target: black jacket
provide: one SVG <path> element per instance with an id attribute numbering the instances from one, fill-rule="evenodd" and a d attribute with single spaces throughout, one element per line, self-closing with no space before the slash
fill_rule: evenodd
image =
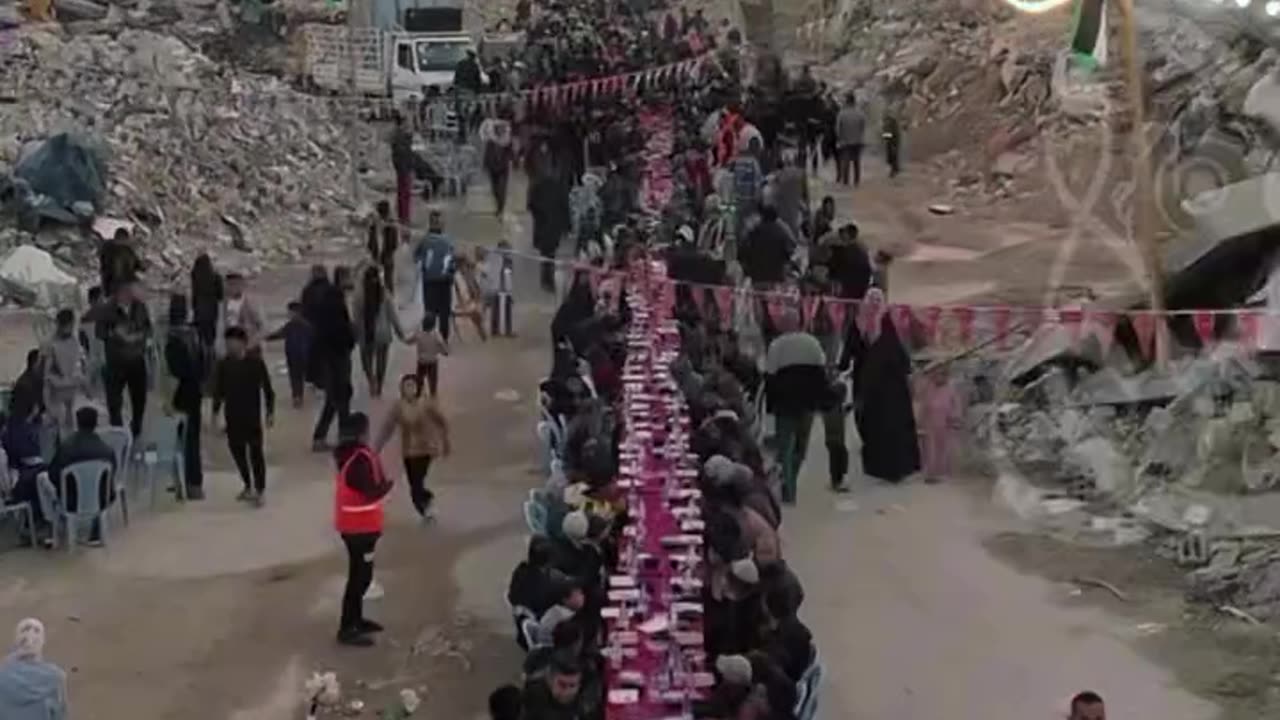
<path id="1" fill-rule="evenodd" d="M 205 348 L 197 332 L 190 326 L 181 326 L 170 330 L 165 346 L 165 357 L 167 367 L 176 384 L 172 401 L 174 407 L 185 412 L 198 412 L 203 393 L 202 385 L 207 373 Z"/>
<path id="2" fill-rule="evenodd" d="M 317 299 L 317 316 L 312 323 L 316 333 L 316 348 L 333 355 L 350 354 L 356 343 L 355 330 L 351 320 L 345 297 L 342 291 L 332 284 L 328 284 Z"/>
<path id="3" fill-rule="evenodd" d="M 353 490 L 361 494 L 371 502 L 379 500 L 389 493 L 393 486 L 389 479 L 383 474 L 381 485 L 377 481 L 377 473 L 368 459 L 357 458 L 351 464 L 346 473 L 346 484 Z M 334 456 L 336 467 L 340 471 L 360 448 L 369 449 L 367 445 L 356 442 L 345 442 L 335 447 Z M 376 458 L 376 452 L 371 451 Z"/>
<path id="4" fill-rule="evenodd" d="M 105 356 L 108 364 L 126 364 L 145 361 L 147 344 L 152 332 L 152 325 L 146 305 L 140 301 L 135 301 L 127 307 L 123 307 L 113 300 L 109 302 L 103 310 L 96 328 L 97 337 L 104 341 Z"/>
<path id="5" fill-rule="evenodd" d="M 262 424 L 263 398 L 267 415 L 273 415 L 275 397 L 266 365 L 259 355 L 247 354 L 239 358 L 225 357 L 220 360 L 215 371 L 213 395 L 213 410 L 216 414 L 225 404 L 225 416 L 228 432 L 235 432 L 241 429 L 260 429 Z"/>
<path id="6" fill-rule="evenodd" d="M 739 260 L 746 275 L 755 283 L 781 283 L 785 278 L 794 248 L 793 241 L 784 225 L 779 221 L 760 223 L 748 233 L 746 241 L 740 251 Z"/>

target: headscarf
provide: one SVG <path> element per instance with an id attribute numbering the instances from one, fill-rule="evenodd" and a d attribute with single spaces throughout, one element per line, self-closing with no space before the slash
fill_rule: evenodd
<path id="1" fill-rule="evenodd" d="M 15 630 L 15 639 L 14 656 L 20 659 L 39 661 L 43 659 L 43 652 L 46 637 L 43 623 L 37 619 L 31 618 L 25 618 L 18 623 Z"/>
<path id="2" fill-rule="evenodd" d="M 868 290 L 862 301 L 861 311 L 858 318 L 858 328 L 863 337 L 868 344 L 874 343 L 880 335 L 886 311 L 885 297 L 882 291 L 876 287 Z"/>

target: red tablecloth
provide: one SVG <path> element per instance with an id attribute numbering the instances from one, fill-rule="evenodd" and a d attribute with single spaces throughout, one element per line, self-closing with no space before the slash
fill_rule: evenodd
<path id="1" fill-rule="evenodd" d="M 626 491 L 631 524 L 623 530 L 618 565 L 610 579 L 608 614 L 607 711 L 608 720 L 659 720 L 684 716 L 709 680 L 703 647 L 701 589 L 705 574 L 699 497 L 696 490 L 697 465 L 688 448 L 689 420 L 684 402 L 668 369 L 679 347 L 679 333 L 672 315 L 674 297 L 662 264 L 645 261 L 633 267 L 628 285 L 628 300 L 632 315 L 623 380 L 625 388 L 622 415 L 627 430 L 621 448 L 620 484 Z"/>

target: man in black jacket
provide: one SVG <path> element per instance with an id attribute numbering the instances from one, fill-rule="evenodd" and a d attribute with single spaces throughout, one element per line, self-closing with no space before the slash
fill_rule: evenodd
<path id="1" fill-rule="evenodd" d="M 226 356 L 219 361 L 214 375 L 213 410 L 215 414 L 225 406 L 225 425 L 229 450 L 239 471 L 244 487 L 237 499 L 250 502 L 259 507 L 263 504 L 266 474 L 263 447 L 263 405 L 265 399 L 265 421 L 267 428 L 273 424 L 275 398 L 266 366 L 260 354 L 247 352 L 248 337 L 243 328 L 231 327 L 225 333 Z"/>
<path id="2" fill-rule="evenodd" d="M 148 391 L 147 350 L 153 332 L 147 307 L 138 296 L 136 279 L 128 278 L 119 282 L 112 300 L 104 310 L 96 328 L 98 338 L 104 342 L 105 354 L 104 380 L 108 412 L 112 426 L 123 426 L 123 393 L 128 388 L 131 410 L 130 428 L 134 438 L 139 438 L 142 428 Z"/>
<path id="3" fill-rule="evenodd" d="M 132 280 L 143 270 L 144 266 L 132 244 L 128 231 L 119 228 L 111 238 L 102 240 L 99 250 L 100 276 L 101 286 L 107 295 L 112 295 L 120 284 Z"/>
<path id="4" fill-rule="evenodd" d="M 766 288 L 785 280 L 795 246 L 795 239 L 788 227 L 780 221 L 776 208 L 768 205 L 761 208 L 761 219 L 758 225 L 748 232 L 746 239 L 741 248 L 739 260 L 745 273 L 751 280 L 755 288 Z"/>
<path id="5" fill-rule="evenodd" d="M 49 467 L 50 476 L 56 488 L 61 488 L 60 475 L 64 469 L 78 462 L 99 461 L 108 463 L 113 471 L 112 480 L 101 487 L 99 500 L 100 506 L 105 506 L 115 498 L 116 460 L 114 453 L 97 432 L 98 412 L 94 407 L 81 407 L 76 412 L 76 430 L 59 447 Z M 68 511 L 75 511 L 78 507 L 77 487 L 73 481 L 66 484 L 66 496 L 61 499 Z M 90 535 L 90 543 L 96 543 L 99 539 L 100 527 L 95 523 Z"/>
<path id="6" fill-rule="evenodd" d="M 581 695 L 583 676 L 581 665 L 577 659 L 571 655 L 558 653 L 551 659 L 545 676 L 530 678 L 525 685 L 522 704 L 523 708 L 522 720 L 581 720 L 584 716 L 582 710 Z"/>
<path id="7" fill-rule="evenodd" d="M 164 350 L 167 369 L 176 382 L 171 402 L 173 410 L 184 414 L 186 423 L 183 441 L 184 480 L 187 500 L 204 500 L 201 449 L 201 435 L 203 384 L 206 377 L 206 349 L 199 333 L 188 318 L 188 304 L 185 295 L 175 294 L 170 298 L 168 335 Z"/>
<path id="8" fill-rule="evenodd" d="M 351 373 L 351 352 L 355 345 L 355 335 L 345 297 L 346 286 L 350 275 L 345 267 L 335 269 L 334 282 L 323 289 L 317 301 L 319 313 L 316 328 L 316 339 L 313 349 L 325 386 L 325 401 L 313 432 L 313 451 L 324 452 L 328 450 L 327 439 L 333 420 L 337 418 L 340 428 L 348 416 L 352 394 Z"/>

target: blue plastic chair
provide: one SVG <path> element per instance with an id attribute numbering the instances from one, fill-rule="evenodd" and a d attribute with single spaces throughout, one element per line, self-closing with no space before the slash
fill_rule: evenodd
<path id="1" fill-rule="evenodd" d="M 153 422 L 150 429 L 151 434 L 143 453 L 143 462 L 145 469 L 145 479 L 150 495 L 150 502 L 153 510 L 157 501 L 159 484 L 156 475 L 158 469 L 161 474 L 160 479 L 171 480 L 175 485 L 176 497 L 181 501 L 186 501 L 186 486 L 184 474 L 185 469 L 183 454 L 185 432 L 188 418 L 184 413 L 169 415 L 162 415 Z"/>
<path id="2" fill-rule="evenodd" d="M 823 669 L 815 647 L 813 660 L 797 684 L 797 700 L 794 712 L 796 720 L 813 720 L 816 716 L 818 707 L 819 685 L 822 677 Z"/>
<path id="3" fill-rule="evenodd" d="M 86 524 L 96 521 L 99 525 L 102 542 L 106 543 L 108 531 L 107 514 L 114 502 L 108 502 L 105 506 L 100 502 L 103 489 L 110 486 L 112 479 L 112 468 L 109 462 L 97 460 L 73 463 L 62 470 L 59 479 L 60 498 L 67 498 L 68 482 L 75 483 L 78 508 L 72 512 L 62 505 L 60 514 L 61 524 L 66 533 L 66 540 L 68 552 L 75 547 L 78 535 L 78 530 Z M 117 498 L 123 498 L 121 494 L 117 492 Z"/>
<path id="4" fill-rule="evenodd" d="M 107 445 L 112 449 L 116 462 L 115 478 L 117 494 L 122 510 L 122 515 L 125 526 L 129 525 L 128 494 L 128 482 L 130 478 L 131 453 L 133 442 L 132 434 L 127 428 L 117 427 L 106 427 L 98 430 L 98 434 Z"/>
<path id="5" fill-rule="evenodd" d="M 540 503 L 530 500 L 526 500 L 523 507 L 523 511 L 526 522 L 531 532 L 538 536 L 546 536 L 547 514 L 546 508 Z"/>

